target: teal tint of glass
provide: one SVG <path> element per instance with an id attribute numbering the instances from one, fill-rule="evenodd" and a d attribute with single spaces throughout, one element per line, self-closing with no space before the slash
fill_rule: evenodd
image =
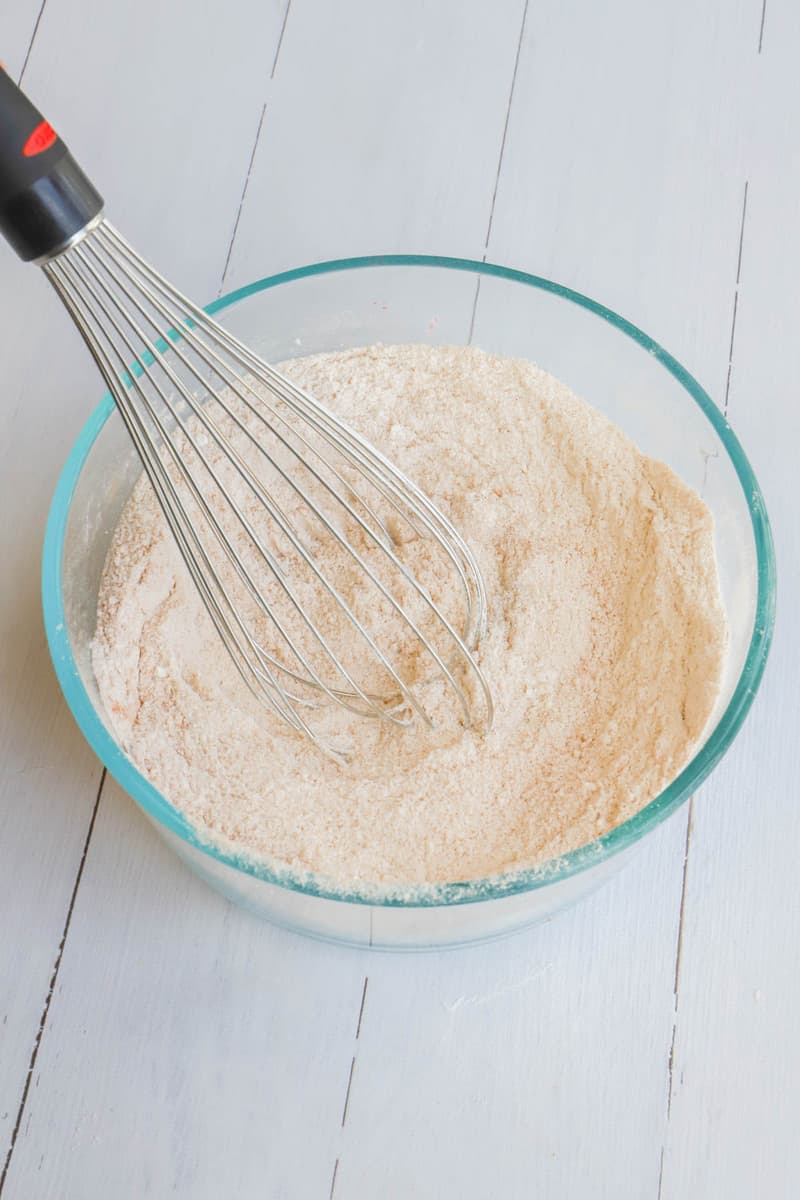
<path id="1" fill-rule="evenodd" d="M 232 292 L 208 305 L 206 311 L 213 315 L 250 296 L 303 278 L 375 267 L 436 268 L 510 281 L 546 292 L 578 306 L 611 325 L 655 358 L 692 398 L 713 427 L 724 446 L 740 482 L 750 514 L 757 562 L 757 597 L 753 630 L 746 658 L 733 695 L 705 745 L 667 788 L 633 817 L 587 845 L 540 866 L 485 879 L 397 888 L 366 887 L 343 892 L 309 874 L 299 876 L 225 852 L 206 843 L 180 812 L 153 787 L 122 752 L 101 721 L 85 689 L 73 657 L 66 628 L 61 571 L 66 526 L 75 487 L 90 450 L 115 406 L 107 393 L 87 421 L 71 451 L 56 488 L 45 535 L 42 581 L 44 618 L 49 647 L 62 690 L 84 736 L 117 781 L 154 820 L 210 858 L 269 883 L 294 891 L 337 901 L 386 907 L 425 908 L 485 901 L 534 890 L 563 880 L 625 851 L 670 815 L 705 779 L 729 747 L 749 709 L 763 673 L 774 627 L 776 582 L 773 542 L 761 491 L 744 452 L 722 413 L 695 379 L 672 356 L 633 324 L 582 294 L 541 277 L 498 265 L 447 257 L 393 254 L 329 261 L 277 274 Z"/>

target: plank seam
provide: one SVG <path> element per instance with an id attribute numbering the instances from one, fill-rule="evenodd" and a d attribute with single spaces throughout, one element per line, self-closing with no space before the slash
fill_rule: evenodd
<path id="1" fill-rule="evenodd" d="M 270 81 L 274 78 L 287 24 L 291 4 L 291 0 L 287 0 L 287 2 L 281 27 L 270 73 Z"/>
<path id="2" fill-rule="evenodd" d="M 33 47 L 39 28 L 46 5 L 47 0 L 42 0 L 36 19 L 23 63 L 18 79 L 18 84 L 21 85 L 23 77 L 27 68 Z"/>
<path id="3" fill-rule="evenodd" d="M 507 140 L 510 118 L 520 59 L 529 4 L 529 0 L 525 0 L 511 81 L 495 178 L 484 249 L 483 259 L 486 260 L 491 234 L 500 178 Z"/>
<path id="4" fill-rule="evenodd" d="M 368 976 L 365 976 L 364 981 L 356 1031 L 355 1038 L 359 1039 L 361 1030 L 368 983 Z"/>
<path id="5" fill-rule="evenodd" d="M 333 1200 L 340 1158 L 337 1157 L 334 1164 L 329 1193 L 329 1200 Z"/>
<path id="6" fill-rule="evenodd" d="M 44 1033 L 67 938 L 98 811 L 107 771 L 103 768 L 78 868 L 73 887 L 65 921 L 55 960 L 28 1067 L 24 1086 L 8 1151 L 0 1178 L 0 1196 L 2 1195 L 18 1136 L 42 1039 Z"/>
<path id="7" fill-rule="evenodd" d="M 264 100 L 240 197 L 232 232 L 228 247 L 217 296 L 222 294 L 227 276 L 244 205 L 248 190 L 266 113 L 268 101 Z M 292 0 L 287 1 L 270 72 L 269 79 L 270 84 L 274 79 L 287 25 Z"/>
<path id="8" fill-rule="evenodd" d="M 357 1058 L 358 1049 L 356 1045 L 351 1061 L 345 1094 L 340 1127 L 343 1131 L 346 1123 Z M 368 985 L 368 976 L 365 974 L 361 996 L 354 1040 L 358 1042 L 361 1033 Z M 329 1200 L 333 1200 L 334 1196 L 338 1171 L 340 1163 L 340 1156 L 337 1156 L 334 1163 L 329 1194 Z"/>
<path id="9" fill-rule="evenodd" d="M 693 829 L 694 809 L 694 796 L 690 797 L 684 856 L 681 898 L 680 904 L 678 936 L 676 950 L 676 959 L 673 992 L 676 1010 L 677 1010 L 683 943 L 683 933 L 685 912 L 687 880 L 691 837 Z"/>
<path id="10" fill-rule="evenodd" d="M 246 174 L 239 202 L 232 232 L 222 273 L 221 280 L 217 295 L 219 297 L 223 291 L 246 197 L 267 108 L 267 102 L 265 101 L 262 108 L 253 144 Z"/>
<path id="11" fill-rule="evenodd" d="M 346 1122 L 354 1072 L 356 1063 L 356 1054 L 352 1058 L 345 1097 L 341 1121 L 341 1127 L 344 1128 Z"/>
<path id="12" fill-rule="evenodd" d="M 495 177 L 482 259 L 486 262 L 492 229 L 500 179 L 506 146 L 511 111 L 519 66 L 529 4 L 529 0 L 525 0 L 513 68 Z M 479 275 L 476 285 L 471 314 L 467 344 L 472 345 L 481 280 Z"/>
<path id="13" fill-rule="evenodd" d="M 673 1008 L 672 1025 L 667 1067 L 667 1101 L 664 1138 L 661 1145 L 657 1200 L 662 1200 L 663 1174 L 667 1136 L 671 1115 L 671 1109 L 673 1094 L 673 1083 L 674 1055 L 677 1029 L 680 971 L 683 941 L 689 856 L 691 837 L 693 826 L 693 810 L 694 798 L 690 796 L 686 833 L 682 874 L 682 882 L 676 947 L 675 970 L 673 982 Z"/>
<path id="14" fill-rule="evenodd" d="M 749 182 L 745 181 L 739 236 L 736 277 L 735 282 L 733 308 L 725 391 L 724 396 L 723 411 L 726 417 L 728 413 L 729 398 L 734 352 L 742 262 Z"/>
<path id="15" fill-rule="evenodd" d="M 689 806 L 684 855 L 673 988 L 673 1018 L 667 1069 L 668 1076 L 665 1133 L 661 1148 L 657 1200 L 662 1200 L 665 1155 L 674 1091 L 674 1066 L 679 1006 L 679 994 L 687 896 L 687 886 L 690 850 L 694 818 L 694 796 L 689 799 Z M 741 277 L 749 182 L 745 179 L 737 251 L 737 259 L 726 384 L 723 411 L 727 417 L 734 348 L 738 302 Z M 707 455 L 705 467 L 707 473 L 709 459 Z"/>

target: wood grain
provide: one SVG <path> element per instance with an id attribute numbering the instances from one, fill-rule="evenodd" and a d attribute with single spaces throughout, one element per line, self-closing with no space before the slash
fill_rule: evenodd
<path id="1" fill-rule="evenodd" d="M 39 603 L 40 550 L 48 505 L 66 450 L 103 389 L 86 351 L 41 275 L 4 249 L 0 301 L 4 351 L 3 390 L 0 412 L 0 580 L 0 910 L 6 935 L 0 939 L 0 1175 L 13 1134 L 96 798 L 101 767 L 82 740 L 60 696 L 46 650 Z M 67 6 L 51 5 L 41 15 L 25 75 L 25 88 L 68 134 L 72 147 L 105 190 L 114 215 L 146 211 L 152 243 L 202 296 L 216 292 L 256 127 L 228 120 L 250 96 L 249 112 L 260 110 L 266 84 L 260 68 L 264 44 L 277 43 L 283 13 L 280 4 L 242 6 L 233 27 L 223 14 L 188 38 L 192 71 L 182 73 L 182 85 L 213 146 L 225 148 L 221 171 L 208 171 L 209 151 L 194 156 L 195 171 L 188 173 L 180 145 L 183 113 L 173 77 L 166 72 L 169 53 L 176 53 L 194 6 L 172 5 L 167 15 L 154 3 L 116 14 L 112 31 L 106 7 L 88 1 Z M 213 69 L 221 48 L 246 63 L 246 82 L 231 85 L 229 114 L 199 81 Z M 27 25 L 20 5 L 3 12 L 24 35 L 12 64 L 22 63 L 39 11 L 29 4 Z M 150 78 L 138 62 L 155 28 L 160 37 L 144 58 L 162 69 Z M 189 208 L 194 213 L 193 238 L 179 237 Z M 92 80 L 92 87 L 75 87 L 76 71 Z"/>
<path id="2" fill-rule="evenodd" d="M 55 690 L 38 618 L 38 554 L 46 508 L 59 463 L 99 391 L 83 349 L 36 273 L 3 256 L 0 308 L 5 357 L 0 419 L 0 535 L 0 915 L 0 1158 L 21 1115 L 2 1200 L 159 1196 L 364 1198 L 528 1196 L 665 1200 L 736 1200 L 798 1193 L 792 1134 L 798 1117 L 797 826 L 797 639 L 790 614 L 800 592 L 800 559 L 794 481 L 797 280 L 800 276 L 797 52 L 800 22 L 791 0 L 678 0 L 670 6 L 549 0 L 422 4 L 237 0 L 227 6 L 46 0 L 24 79 L 105 191 L 112 220 L 200 300 L 267 272 L 320 258 L 400 248 L 489 257 L 557 278 L 615 307 L 669 347 L 729 409 L 764 485 L 778 544 L 783 616 L 762 697 L 725 763 L 696 798 L 690 838 L 684 810 L 602 894 L 547 926 L 487 948 L 399 958 L 319 946 L 266 926 L 224 903 L 183 870 L 116 786 L 106 785 L 86 849 L 100 774 Z M 39 15 L 39 3 L 13 0 L 0 10 L 0 43 L 10 69 L 22 68 Z M 20 1106 L 33 1050 L 36 1065 Z M 739 261 L 745 182 L 747 213 Z"/>
<path id="3" fill-rule="evenodd" d="M 41 626 L 39 594 L 39 559 L 43 524 L 52 484 L 62 459 L 64 442 L 78 427 L 70 408 L 70 390 L 61 400 L 47 387 L 53 366 L 42 356 L 40 339 L 65 328 L 62 314 L 40 278 L 4 251 L 0 293 L 0 327 L 3 331 L 3 385 L 0 405 L 0 771 L 0 1167 L 2 1177 L 19 1110 L 100 779 L 101 767 L 79 736 L 56 688 Z M 2 47 L 8 69 L 17 75 L 27 54 L 38 11 L 31 6 L 3 6 Z M 61 364 L 76 385 L 92 372 L 81 372 L 78 342 L 67 329 L 61 345 Z"/>
<path id="4" fill-rule="evenodd" d="M 337 1175 L 337 1197 L 368 1197 L 387 1191 L 393 1197 L 506 1197 L 521 1200 L 534 1196 L 635 1200 L 656 1195 L 667 1088 L 667 1058 L 673 1015 L 674 952 L 684 834 L 680 818 L 658 832 L 641 856 L 589 903 L 517 938 L 485 948 L 418 959 L 411 970 L 405 960 L 384 957 L 369 966 L 369 986 Z"/>
<path id="5" fill-rule="evenodd" d="M 508 1008 L 501 1037 L 494 1023 L 483 1055 L 477 1029 L 465 1038 L 473 1053 L 467 1058 L 424 983 L 418 993 L 399 981 L 384 1002 L 391 1017 L 375 1017 L 382 978 L 371 970 L 369 1015 L 377 1025 L 374 1067 L 365 1041 L 349 1109 L 353 1125 L 336 1175 L 345 1195 L 370 1195 L 383 1174 L 400 1181 L 397 1193 L 491 1195 L 501 1160 L 503 1195 L 656 1196 L 667 1125 L 686 823 L 683 814 L 642 876 L 631 870 L 606 895 L 531 939 L 536 948 L 557 937 L 554 969 L 509 992 L 477 991 L 490 1009 Z M 719 80 L 739 70 L 751 51 L 746 11 L 709 6 L 699 14 L 687 3 L 655 14 L 621 2 L 598 10 L 575 4 L 536 5 L 523 38 L 486 256 L 551 275 L 617 307 L 674 347 L 722 399 L 726 375 L 743 181 L 743 111 L 726 125 Z M 628 987 L 619 937 L 647 912 Z M 503 957 L 513 979 L 528 980 L 524 963 L 539 961 L 520 941 Z M 726 297 L 718 306 L 679 304 L 684 287 L 689 295 Z M 614 964 L 612 976 L 592 971 L 593 954 Z M 658 904 L 644 899 L 644 878 L 658 884 Z M 436 1164 L 423 1183 L 414 1172 L 418 1161 Z M 607 906 L 609 929 L 594 926 L 600 906 Z M 420 1045 L 399 1031 L 408 1024 L 421 1032 Z M 398 1015 L 411 996 L 418 1007 L 402 1021 Z M 541 1042 L 530 1012 L 543 1012 Z"/>
<path id="6" fill-rule="evenodd" d="M 734 282 L 750 96 L 747 67 L 755 53 L 752 2 L 694 4 L 689 0 L 654 7 L 627 0 L 588 6 L 580 0 L 544 0 L 533 7 L 520 61 L 488 258 L 528 269 L 574 287 L 624 314 L 677 355 L 721 404 L 724 388 Z"/>
<path id="7" fill-rule="evenodd" d="M 7 1196 L 28 1197 L 34 1180 L 37 1198 L 113 1196 L 121 1199 L 178 1194 L 189 1198 L 327 1195 L 363 981 L 358 955 L 295 937 L 234 909 L 182 868 L 117 786 L 109 783 L 86 866 L 39 1060 L 40 1082 L 30 1096 L 8 1178 Z"/>
<path id="8" fill-rule="evenodd" d="M 796 849 L 800 840 L 798 727 L 800 711 L 797 677 L 800 643 L 795 611 L 800 588 L 800 535 L 797 521 L 796 448 L 800 439 L 800 412 L 795 401 L 799 364 L 794 324 L 800 301 L 800 129 L 795 51 L 800 39 L 800 17 L 796 5 L 769 0 L 769 34 L 760 57 L 755 57 L 747 162 L 749 183 L 728 412 L 763 485 L 776 539 L 779 594 L 775 640 L 762 691 L 738 741 L 706 789 L 706 802 L 698 807 L 688 876 L 670 1127 L 664 1166 L 663 1200 L 693 1195 L 739 1200 L 756 1195 L 796 1196 L 800 1189 L 795 1133 L 800 1116 L 798 1012 L 800 1005 L 797 940 L 800 906 Z"/>
<path id="9" fill-rule="evenodd" d="M 359 0 L 333 5 L 293 0 L 227 279 L 229 288 L 279 269 L 323 259 L 396 250 L 479 255 L 484 242 L 523 11 L 523 0 L 497 0 L 490 14 L 482 3 L 449 0 L 431 5 L 422 0 L 385 5 Z"/>
<path id="10" fill-rule="evenodd" d="M 154 1178 L 170 1178 L 177 1191 L 194 1196 L 219 1194 L 219 1143 L 209 1138 L 207 1123 L 172 1109 L 173 1093 L 166 1083 L 153 1097 L 152 1123 L 139 1127 L 131 1156 L 120 1159 L 115 1136 L 102 1139 L 87 1166 L 92 1115 L 111 1105 L 122 1078 L 131 1079 L 131 1089 L 123 1122 L 133 1121 L 133 1108 L 142 1102 L 142 1087 L 152 1084 L 157 1066 L 153 1048 L 126 1036 L 133 1014 L 141 1008 L 143 996 L 133 997 L 130 1008 L 125 997 L 106 1015 L 106 981 L 102 976 L 89 983 L 87 972 L 93 962 L 101 970 L 104 962 L 97 955 L 96 907 L 81 903 L 99 871 L 103 889 L 120 876 L 121 864 L 132 849 L 132 836 L 126 833 L 123 844 L 102 804 L 64 955 L 38 1061 L 43 1083 L 29 1094 L 8 1177 L 7 1194 L 22 1196 L 33 1173 L 44 1194 L 58 1194 L 66 1179 L 99 1192 L 102 1185 L 121 1197 L 145 1195 Z M 506 70 L 487 75 L 468 103 L 467 122 L 474 120 L 480 131 L 454 164 L 470 168 L 474 178 L 486 177 L 482 204 L 471 198 L 462 228 L 471 227 L 471 244 L 479 248 L 484 237 L 508 95 L 509 80 L 518 42 L 522 4 L 507 9 L 513 19 L 501 23 L 480 5 L 473 6 L 460 44 L 454 8 L 424 21 L 429 33 L 437 32 L 433 48 L 420 39 L 419 21 L 398 18 L 393 51 L 399 64 L 421 56 L 429 67 L 413 89 L 403 77 L 404 90 L 397 96 L 399 74 L 386 80 L 386 62 L 369 53 L 353 54 L 352 60 L 362 73 L 358 83 L 364 104 L 382 96 L 384 109 L 392 112 L 399 129 L 413 97 L 415 139 L 426 126 L 428 115 L 442 103 L 442 75 L 433 70 L 433 59 L 447 50 L 457 62 L 467 50 L 485 42 L 496 47 L 494 67 L 505 65 Z M 266 928 L 257 927 L 260 946 L 272 941 L 276 947 L 271 969 L 284 982 L 274 998 L 276 1005 L 291 1007 L 296 1001 L 285 958 L 295 955 L 305 964 L 303 984 L 318 1007 L 322 996 L 336 1018 L 332 1024 L 320 1023 L 321 1040 L 311 1039 L 309 1022 L 298 1024 L 299 1049 L 313 1064 L 313 1087 L 321 1098 L 336 1094 L 330 1137 L 338 1132 L 347 1076 L 335 1054 L 345 1047 L 344 1062 L 350 1064 L 352 1035 L 363 989 L 364 965 L 359 955 L 342 955 L 338 975 L 314 965 L 313 948 Z M 335 1159 L 335 1143 L 324 1134 L 321 1114 L 306 1125 L 302 1118 L 309 1081 L 283 1058 L 276 1069 L 285 1092 L 277 1099 L 289 1123 L 274 1142 L 271 1158 L 264 1160 L 263 1135 L 247 1118 L 239 1129 L 240 1195 L 257 1195 L 256 1182 L 265 1173 L 276 1181 L 271 1195 L 287 1194 L 279 1181 L 297 1178 L 315 1182 L 320 1171 L 328 1184 Z M 166 997 L 167 1011 L 172 1013 L 188 979 L 207 966 L 207 942 L 196 909 L 197 884 L 158 847 L 144 870 L 141 862 L 125 877 L 125 906 L 135 911 L 138 902 L 146 905 L 148 931 L 155 898 L 177 890 L 195 933 L 193 939 L 181 939 L 177 949 L 171 941 L 155 941 L 151 957 L 142 968 L 144 982 L 160 979 L 159 994 L 151 997 L 155 1023 L 166 1019 L 160 996 Z M 271 114 L 278 120 L 296 120 L 296 134 L 307 134 L 295 113 L 299 79 L 306 78 L 308 67 L 297 54 L 293 76 L 284 74 L 284 56 L 291 50 L 293 25 L 299 8 L 301 48 L 306 40 L 319 41 L 320 66 L 325 49 L 331 83 L 340 77 L 341 63 L 330 56 L 331 40 L 318 40 L 327 9 L 316 4 L 304 7 L 295 0 L 289 14 L 274 79 L 266 79 L 267 110 L 262 127 L 267 130 Z M 254 1007 L 236 1026 L 236 1054 L 217 1063 L 214 1086 L 226 1098 L 233 1130 L 245 1110 L 237 1108 L 243 1057 L 250 1061 L 250 1044 L 261 1045 L 262 1030 L 251 1029 L 251 1022 L 269 1020 L 262 1008 Z M 239 215 L 240 192 L 249 166 L 238 176 L 228 228 L 238 226 L 231 264 L 237 263 L 238 244 L 249 228 L 275 237 L 267 223 L 251 221 L 250 211 L 262 215 L 273 185 L 267 176 L 258 182 L 256 160 Z M 83 136 L 86 147 L 98 137 L 96 176 L 99 180 L 103 154 L 113 158 L 113 146 L 105 123 L 75 111 L 71 119 L 77 133 L 72 142 L 78 152 L 78 136 L 87 123 L 92 137 Z M 415 212 L 420 242 L 434 247 L 449 218 L 448 205 L 421 204 Z M 435 143 L 415 166 L 420 179 L 429 176 L 429 196 L 441 188 L 452 188 L 452 162 L 437 163 Z M 198 1035 L 208 1052 L 217 1042 L 218 1009 L 230 1002 L 218 995 L 196 1015 Z M 385 229 L 404 218 L 407 193 L 389 191 L 383 183 L 387 212 Z M 207 149 L 204 144 L 183 162 L 182 169 L 190 178 L 206 166 Z M 164 254 L 171 249 L 161 230 L 141 228 L 140 244 L 151 254 L 158 234 Z M 350 219 L 353 237 L 357 233 L 359 215 L 346 197 L 334 214 L 341 224 Z M 356 2 L 343 20 L 347 30 L 357 30 L 370 12 Z M 211 910 L 228 913 L 226 922 L 252 924 L 249 918 L 227 909 L 217 898 L 204 897 Z M 163 1126 L 165 1131 L 151 1152 L 143 1155 L 138 1135 Z M 114 963 L 128 933 L 110 924 L 109 943 Z M 130 95 L 118 100 L 120 117 L 131 121 L 139 109 Z M 60 1029 L 82 1062 L 82 1072 L 62 1049 Z M 97 59 L 104 44 L 109 58 L 108 33 L 92 33 Z M 156 847 L 156 836 L 140 821 L 140 835 L 148 846 Z M 311 1142 L 305 1166 L 298 1162 L 298 1140 Z M 190 229 L 205 233 L 205 224 L 195 208 Z M 260 94 L 252 109 L 256 128 L 264 107 Z M 300 239 L 290 251 L 294 259 L 308 256 Z M 185 1131 L 186 1142 L 177 1151 L 173 1144 L 179 1128 Z M 299 239 L 308 238 L 310 225 L 293 225 Z M 97 11 L 89 7 L 83 20 L 87 31 Z M 118 183 L 108 195 L 120 200 L 125 189 Z M 189 254 L 182 270 L 200 270 Z M 195 1085 L 202 1096 L 208 1082 L 204 1074 Z M 276 1053 L 285 1053 L 285 1038 L 276 1039 Z M 110 57 L 119 64 L 116 34 Z M 332 130 L 320 129 L 319 149 Z M 76 1047 L 77 1031 L 86 1028 L 85 1039 Z M 34 79 L 39 43 L 29 69 Z M 182 263 L 165 264 L 180 276 Z M 220 938 L 222 958 L 228 953 L 226 939 Z M 44 91 L 45 66 L 38 67 Z M 164 990 L 166 976 L 176 991 Z M 175 188 L 186 186 L 182 176 L 175 181 Z M 184 255 L 192 241 L 183 236 Z M 244 261 L 254 261 L 255 254 L 249 250 Z M 327 1044 L 337 1052 L 326 1058 Z M 110 1046 L 119 1046 L 116 1056 L 111 1056 Z M 235 265 L 228 283 L 236 282 Z M 316 97 L 324 94 L 324 78 Z M 115 80 L 112 91 L 125 85 Z M 193 966 L 195 954 L 202 962 Z M 226 121 L 222 110 L 217 121 Z"/>
<path id="11" fill-rule="evenodd" d="M 70 148 L 104 195 L 107 215 L 144 254 L 181 287 L 204 302 L 218 291 L 261 112 L 270 87 L 270 69 L 282 27 L 286 0 L 232 0 L 224 7 L 181 0 L 165 5 L 153 0 L 111 7 L 102 0 L 81 0 L 68 4 L 47 4 L 26 73 L 25 86 L 31 97 L 63 129 Z"/>

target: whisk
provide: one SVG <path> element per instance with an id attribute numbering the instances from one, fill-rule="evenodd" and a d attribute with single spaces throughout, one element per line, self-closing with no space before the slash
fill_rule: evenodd
<path id="1" fill-rule="evenodd" d="M 293 728 L 336 757 L 346 756 L 325 708 L 406 726 L 416 719 L 430 726 L 452 712 L 461 724 L 489 728 L 493 697 L 473 653 L 486 627 L 486 592 L 476 558 L 449 520 L 409 478 L 360 434 L 190 302 L 145 261 L 104 217 L 102 198 L 72 158 L 63 142 L 8 76 L 0 69 L 0 228 L 21 258 L 41 266 L 83 337 L 116 403 L 196 590 L 237 670 L 254 695 Z"/>

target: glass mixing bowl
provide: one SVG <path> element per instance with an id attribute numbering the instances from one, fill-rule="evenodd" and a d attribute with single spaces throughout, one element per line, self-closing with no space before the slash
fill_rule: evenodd
<path id="1" fill-rule="evenodd" d="M 623 429 L 645 453 L 663 460 L 703 495 L 713 513 L 721 585 L 730 625 L 730 645 L 722 691 L 705 742 L 679 776 L 637 815 L 591 843 L 544 865 L 491 878 L 409 888 L 402 897 L 374 890 L 331 894 L 319 879 L 266 868 L 208 847 L 177 809 L 146 780 L 119 747 L 106 721 L 89 658 L 100 577 L 113 529 L 141 468 L 109 394 L 100 401 L 73 447 L 57 487 L 48 521 L 43 558 L 43 605 L 50 651 L 61 686 L 82 732 L 103 762 L 184 862 L 224 894 L 276 923 L 319 937 L 385 948 L 417 948 L 458 944 L 493 937 L 547 917 L 584 896 L 617 871 L 646 836 L 692 793 L 727 751 L 750 706 L 764 668 L 774 621 L 775 583 L 773 546 L 761 492 L 745 455 L 722 414 L 686 370 L 648 336 L 604 306 L 551 281 L 495 265 L 447 258 L 393 255 L 316 264 L 263 279 L 215 301 L 207 310 L 270 361 L 373 343 L 474 344 L 494 353 L 531 359 L 566 383 Z"/>

